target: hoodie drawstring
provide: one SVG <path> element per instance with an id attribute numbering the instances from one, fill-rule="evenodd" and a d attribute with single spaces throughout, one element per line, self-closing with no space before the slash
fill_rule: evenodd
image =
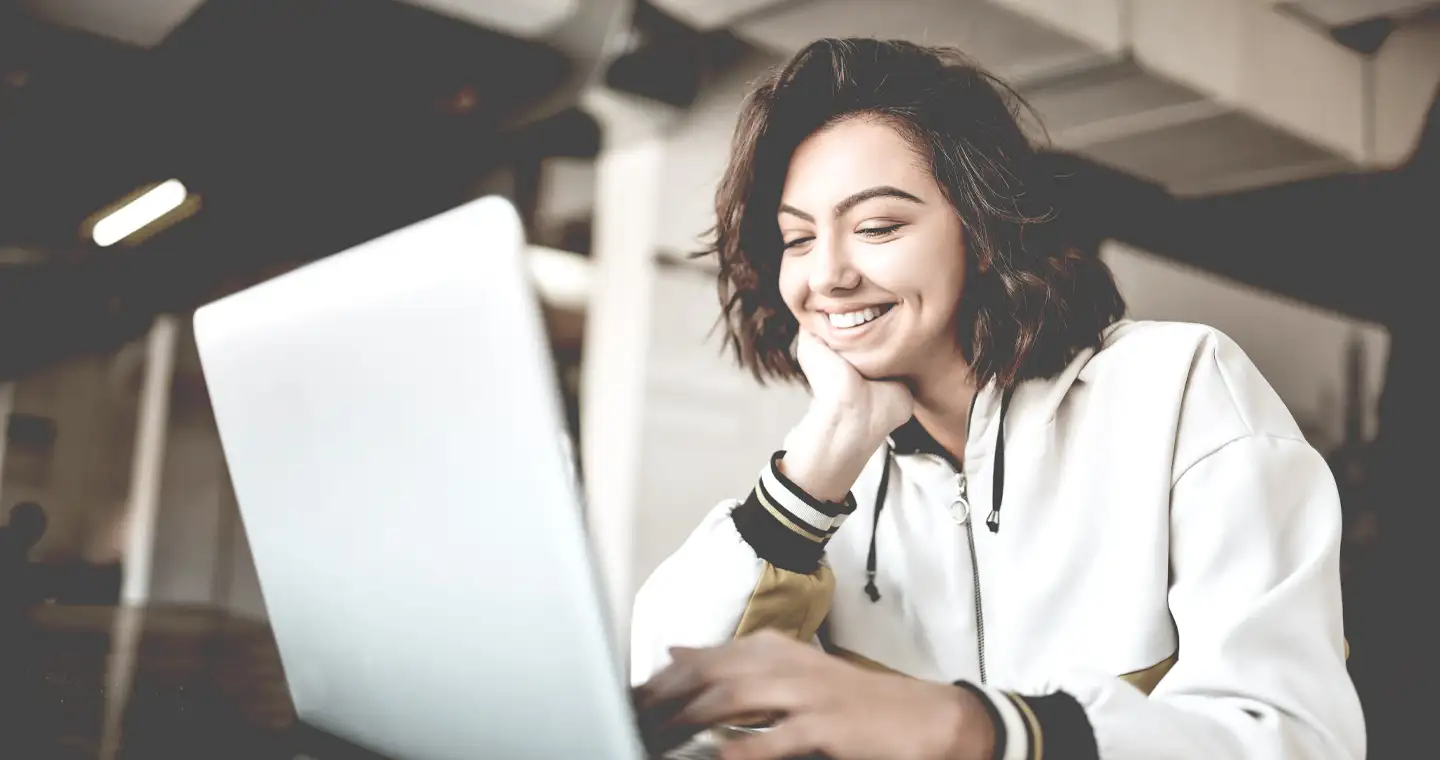
<path id="1" fill-rule="evenodd" d="M 894 450 L 887 441 L 885 460 L 874 503 L 872 530 L 867 559 L 865 592 L 872 602 L 878 602 L 881 596 L 875 581 L 877 573 L 877 536 L 880 517 L 888 494 L 890 470 L 894 465 Z M 1004 422 L 1013 392 L 1012 387 L 1004 390 L 1001 401 L 996 437 L 994 461 L 992 469 L 992 509 L 985 522 L 991 533 L 998 533 L 1000 525 L 1000 511 L 1003 499 L 1004 481 Z"/>

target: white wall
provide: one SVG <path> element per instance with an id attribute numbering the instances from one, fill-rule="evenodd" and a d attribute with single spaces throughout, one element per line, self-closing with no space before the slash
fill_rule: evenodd
<path id="1" fill-rule="evenodd" d="M 595 195 L 589 304 L 583 346 L 582 380 L 580 391 L 581 434 L 580 451 L 583 463 L 587 524 L 610 608 L 615 644 L 628 640 L 634 569 L 632 558 L 637 537 L 636 495 L 642 466 L 640 422 L 644 406 L 644 375 L 649 347 L 645 337 L 653 315 L 647 295 L 652 284 L 663 189 L 659 181 L 667 155 L 662 133 L 672 113 L 653 104 L 607 91 L 596 91 L 589 94 L 586 104 L 602 125 L 603 144 L 595 166 Z"/>
<path id="2" fill-rule="evenodd" d="M 1212 325 L 1229 335 L 1243 348 L 1297 417 L 1312 433 L 1313 442 L 1322 447 L 1339 442 L 1342 435 L 1346 348 L 1354 336 L 1363 342 L 1367 358 L 1365 416 L 1367 436 L 1373 436 L 1377 427 L 1377 408 L 1389 346 L 1389 335 L 1382 326 L 1357 320 L 1232 281 L 1114 242 L 1105 245 L 1102 256 L 1114 273 L 1129 306 L 1129 316 L 1138 319 L 1178 320 Z"/>
<path id="3" fill-rule="evenodd" d="M 634 555 L 636 587 L 694 528 L 701 518 L 723 498 L 744 498 L 770 456 L 805 409 L 809 397 L 796 386 L 761 387 L 721 349 L 720 335 L 712 332 L 719 310 L 713 275 L 693 269 L 665 267 L 658 271 L 650 297 L 656 318 L 651 323 L 642 434 L 642 458 Z"/>
<path id="4" fill-rule="evenodd" d="M 118 560 L 117 526 L 122 515 L 128 485 L 140 364 L 133 359 L 144 354 L 132 345 L 111 356 L 80 356 L 51 366 L 14 382 L 12 411 L 54 420 L 55 437 L 51 445 L 39 448 L 11 441 L 6 453 L 0 521 L 11 506 L 22 501 L 33 500 L 45 507 L 50 525 L 33 558 L 42 560 L 109 562 Z"/>
<path id="5" fill-rule="evenodd" d="M 221 509 L 223 458 L 213 421 L 208 418 L 208 410 L 178 409 L 173 407 L 168 428 L 155 533 L 150 595 L 153 603 L 211 604 L 216 601 L 217 581 L 220 576 L 218 549 L 225 519 Z"/>
<path id="6" fill-rule="evenodd" d="M 690 264 L 655 268 L 644 296 L 647 323 L 644 331 L 643 400 L 639 410 L 639 449 L 631 544 L 627 555 L 630 566 L 629 579 L 622 591 L 626 603 L 657 564 L 673 551 L 711 508 L 724 498 L 743 498 L 769 456 L 804 409 L 807 397 L 795 387 L 761 387 L 720 350 L 720 334 L 714 331 L 719 305 L 713 275 Z M 684 255 L 697 250 L 714 217 L 713 196 L 724 165 L 739 106 L 752 81 L 774 60 L 767 56 L 757 56 L 710 85 L 695 104 L 664 127 L 658 214 L 654 245 L 646 254 Z M 632 289 L 629 299 L 641 295 Z"/>
<path id="7" fill-rule="evenodd" d="M 728 156 L 728 150 L 741 104 L 752 83 L 780 59 L 769 55 L 757 53 L 706 87 L 703 93 L 668 132 L 666 138 L 669 159 L 665 165 L 663 180 L 665 191 L 659 238 L 663 252 L 687 254 L 699 249 L 702 236 L 714 223 L 714 195 Z"/>
<path id="8" fill-rule="evenodd" d="M 144 338 L 110 354 L 72 358 L 18 380 L 14 385 L 13 411 L 52 418 L 57 429 L 53 446 L 47 451 L 29 451 L 23 445 L 7 450 L 0 502 L 5 510 L 18 501 L 35 500 L 46 508 L 51 525 L 34 558 L 60 562 L 79 561 L 107 563 L 120 561 L 124 548 L 125 510 L 135 436 L 136 409 L 145 357 Z M 180 333 L 175 377 L 173 381 L 153 557 L 150 599 L 153 603 L 215 605 L 252 618 L 265 614 L 253 565 L 239 518 L 190 332 L 186 328 Z"/>
<path id="9" fill-rule="evenodd" d="M 150 596 L 152 603 L 214 606 L 247 617 L 264 618 L 264 609 L 253 563 L 238 512 L 188 318 L 183 318 L 177 349 L 176 373 L 173 385 L 155 535 Z"/>

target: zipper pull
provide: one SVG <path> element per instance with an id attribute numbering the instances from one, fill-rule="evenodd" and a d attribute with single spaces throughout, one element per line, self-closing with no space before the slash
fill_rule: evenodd
<path id="1" fill-rule="evenodd" d="M 952 518 L 957 524 L 964 525 L 970 520 L 970 503 L 968 499 L 968 490 L 966 478 L 963 473 L 957 473 L 956 483 L 957 493 L 950 507 Z"/>
<path id="2" fill-rule="evenodd" d="M 987 517 L 985 522 L 987 527 L 991 533 L 998 533 L 1000 525 L 999 510 L 992 509 Z"/>

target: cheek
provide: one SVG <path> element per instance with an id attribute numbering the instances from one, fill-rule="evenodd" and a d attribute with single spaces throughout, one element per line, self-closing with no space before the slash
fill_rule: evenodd
<path id="1" fill-rule="evenodd" d="M 877 255 L 867 262 L 863 272 L 868 281 L 904 299 L 921 301 L 927 309 L 934 308 L 936 300 L 948 300 L 956 285 L 955 274 L 950 267 L 952 256 L 935 242 L 917 238 L 878 248 Z"/>
<path id="2" fill-rule="evenodd" d="M 935 275 L 930 282 L 926 300 L 931 304 L 931 309 L 938 318 L 948 322 L 952 320 L 958 311 L 964 295 L 965 274 L 963 265 L 959 266 L 952 265 L 943 269 L 937 269 Z"/>
<path id="3" fill-rule="evenodd" d="M 876 267 L 873 276 L 876 282 L 902 298 L 919 304 L 922 322 L 938 324 L 946 323 L 952 318 L 962 297 L 965 283 L 965 263 L 963 255 L 948 239 L 938 237 L 925 241 L 915 240 L 915 245 L 888 258 L 882 267 Z"/>
<path id="4" fill-rule="evenodd" d="M 960 230 L 958 226 L 948 227 L 927 244 L 925 260 L 920 268 L 923 272 L 927 298 L 936 306 L 940 306 L 947 310 L 955 306 L 961 297 L 966 277 L 966 253 Z"/>
<path id="5" fill-rule="evenodd" d="M 792 258 L 782 259 L 778 277 L 778 289 L 782 299 L 793 315 L 798 315 L 802 308 L 807 294 L 806 285 L 806 278 L 800 265 Z"/>

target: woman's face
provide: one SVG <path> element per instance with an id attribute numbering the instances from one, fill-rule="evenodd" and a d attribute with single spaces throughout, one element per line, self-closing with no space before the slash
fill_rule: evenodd
<path id="1" fill-rule="evenodd" d="M 956 315 L 965 280 L 965 256 L 961 221 L 936 182 L 926 161 L 918 156 L 902 136 L 881 120 L 853 117 L 809 137 L 795 150 L 785 181 L 777 219 L 784 243 L 779 279 L 780 293 L 802 328 L 814 334 L 869 379 L 915 377 L 934 367 L 953 363 L 960 354 L 956 337 Z"/>

